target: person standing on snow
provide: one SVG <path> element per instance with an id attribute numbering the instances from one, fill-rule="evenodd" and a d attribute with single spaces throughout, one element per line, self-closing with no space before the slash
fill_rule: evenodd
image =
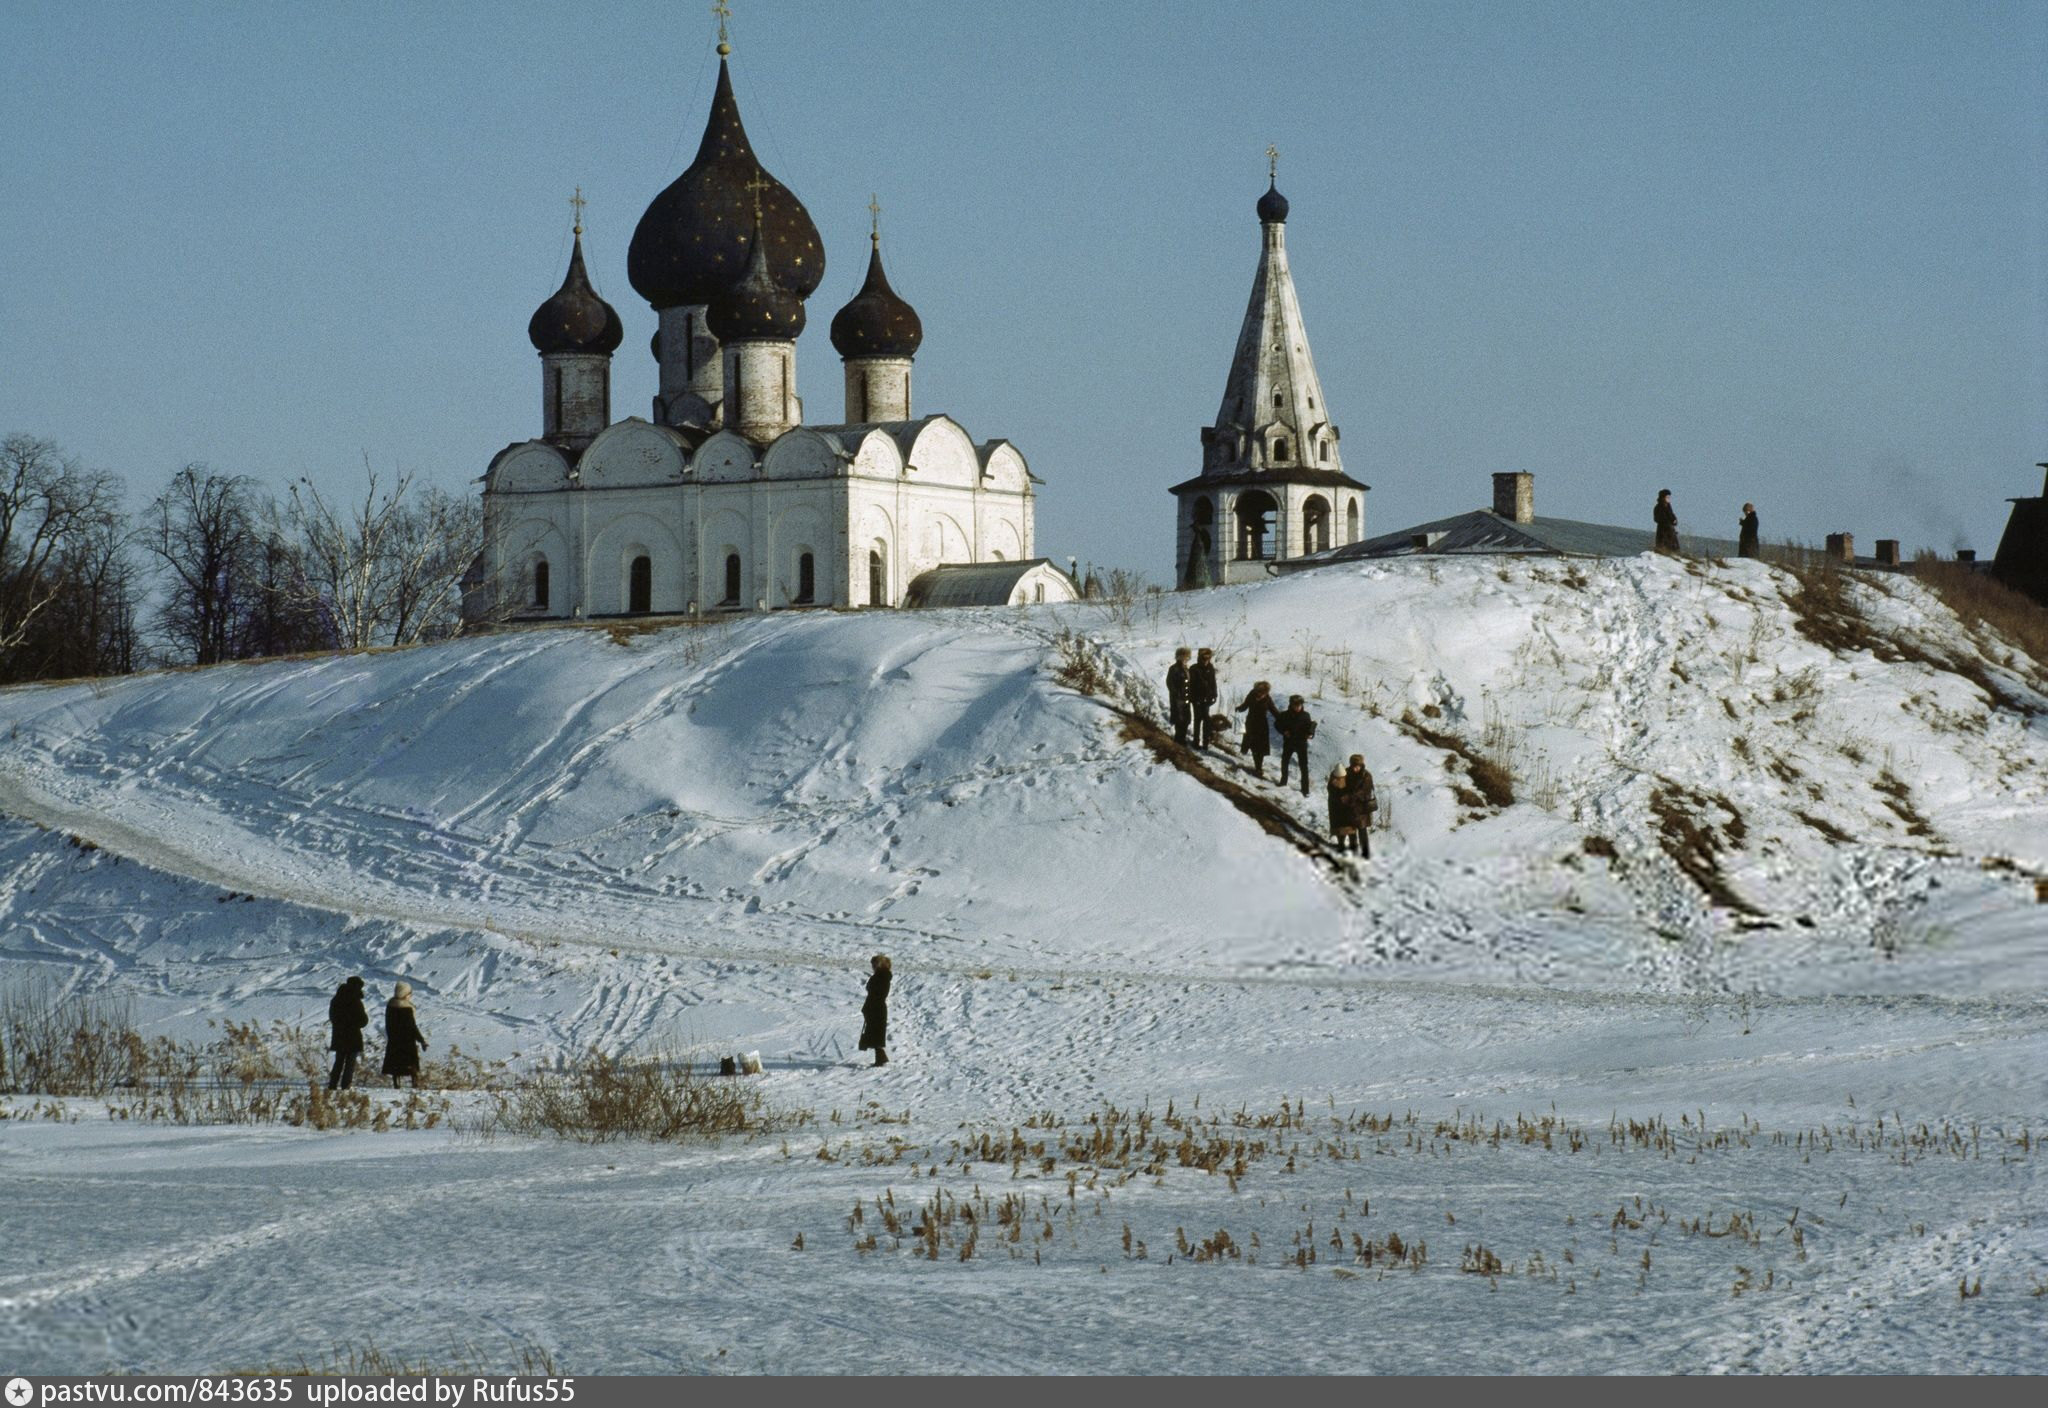
<path id="1" fill-rule="evenodd" d="M 1371 858 L 1369 833 L 1374 821 L 1377 808 L 1374 781 L 1361 754 L 1355 754 L 1350 757 L 1346 775 L 1346 801 L 1349 806 L 1355 830 L 1354 845 L 1361 858 Z"/>
<path id="2" fill-rule="evenodd" d="M 428 1046 L 418 1026 L 412 999 L 412 988 L 408 983 L 398 982 L 386 1008 L 387 1048 L 382 1067 L 382 1073 L 391 1077 L 394 1089 L 398 1088 L 400 1076 L 410 1076 L 414 1090 L 419 1088 L 420 1052 Z"/>
<path id="3" fill-rule="evenodd" d="M 1194 731 L 1194 745 L 1199 748 L 1206 748 L 1210 740 L 1211 720 L 1220 693 L 1211 649 L 1203 648 L 1198 651 L 1196 663 L 1188 672 L 1188 696 Z"/>
<path id="4" fill-rule="evenodd" d="M 1304 696 L 1291 695 L 1288 709 L 1275 715 L 1275 723 L 1282 740 L 1282 769 L 1279 782 L 1283 787 L 1288 783 L 1290 761 L 1299 761 L 1301 794 L 1308 796 L 1310 789 L 1310 774 L 1308 764 L 1309 742 L 1316 730 L 1315 720 L 1306 712 Z"/>
<path id="5" fill-rule="evenodd" d="M 1190 709 L 1189 663 L 1190 649 L 1183 647 L 1176 650 L 1173 663 L 1166 675 L 1166 685 L 1169 703 L 1170 718 L 1174 728 L 1176 742 L 1185 746 L 1189 741 Z"/>
<path id="6" fill-rule="evenodd" d="M 1739 536 L 1738 555 L 1745 558 L 1760 558 L 1760 538 L 1759 519 L 1753 503 L 1744 503 L 1743 515 L 1739 522 Z"/>
<path id="7" fill-rule="evenodd" d="M 1677 520 L 1675 509 L 1670 502 L 1672 490 L 1662 489 L 1659 494 L 1652 514 L 1656 526 L 1655 541 L 1655 551 L 1677 556 L 1681 551 L 1677 531 Z"/>
<path id="8" fill-rule="evenodd" d="M 1348 793 L 1348 783 L 1346 771 L 1340 766 L 1331 770 L 1327 783 L 1327 807 L 1329 828 L 1338 850 L 1347 853 L 1355 849 L 1357 831 Z"/>
<path id="9" fill-rule="evenodd" d="M 1277 719 L 1278 711 L 1272 700 L 1270 682 L 1258 681 L 1236 711 L 1247 715 L 1240 747 L 1251 756 L 1254 774 L 1263 779 L 1263 764 L 1271 749 L 1269 719 Z"/>
<path id="10" fill-rule="evenodd" d="M 351 976 L 339 987 L 330 1002 L 329 1017 L 331 1029 L 330 1050 L 335 1053 L 327 1087 L 329 1091 L 352 1088 L 356 1060 L 362 1051 L 364 1043 L 363 1032 L 369 1021 L 363 997 L 366 982 L 359 976 Z"/>
<path id="11" fill-rule="evenodd" d="M 892 979 L 891 963 L 887 955 L 877 954 L 872 957 L 872 971 L 866 987 L 866 997 L 862 1007 L 863 1027 L 858 1049 L 874 1051 L 874 1066 L 879 1067 L 888 1064 L 886 1049 L 888 1012 L 887 1001 Z"/>

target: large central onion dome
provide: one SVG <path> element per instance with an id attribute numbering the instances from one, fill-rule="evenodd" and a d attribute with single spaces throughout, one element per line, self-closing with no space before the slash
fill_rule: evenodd
<path id="1" fill-rule="evenodd" d="M 599 296 L 588 281 L 578 227 L 568 271 L 560 288 L 536 310 L 529 323 L 529 339 L 540 353 L 593 353 L 609 355 L 621 344 L 623 333 L 621 321 L 614 308 Z"/>
<path id="2" fill-rule="evenodd" d="M 852 300 L 835 314 L 830 327 L 830 341 L 843 358 L 872 357 L 913 358 L 922 340 L 922 324 L 915 310 L 892 289 L 883 270 L 877 240 L 873 244 L 865 283 Z"/>
<path id="3" fill-rule="evenodd" d="M 771 240 L 759 237 L 765 210 L 757 213 L 752 249 L 741 278 L 718 294 L 707 307 L 706 321 L 709 331 L 723 343 L 743 341 L 795 341 L 805 326 L 806 314 L 801 298 L 775 281 L 767 253 Z"/>
<path id="4" fill-rule="evenodd" d="M 640 220 L 628 250 L 628 277 L 636 291 L 657 310 L 687 305 L 707 305 L 739 278 L 748 261 L 754 197 L 751 184 L 761 182 L 762 223 L 778 285 L 799 298 L 807 298 L 823 279 L 825 262 L 819 234 L 802 203 L 758 163 L 743 128 L 726 62 L 722 57 L 713 103 L 696 158 L 680 176 L 654 199 Z"/>
<path id="5" fill-rule="evenodd" d="M 1283 223 L 1287 220 L 1290 208 L 1287 199 L 1277 191 L 1276 183 L 1269 181 L 1269 190 L 1260 197 L 1257 203 L 1257 212 L 1261 223 Z"/>

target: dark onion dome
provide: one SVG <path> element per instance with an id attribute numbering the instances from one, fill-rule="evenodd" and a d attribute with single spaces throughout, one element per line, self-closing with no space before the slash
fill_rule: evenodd
<path id="1" fill-rule="evenodd" d="M 745 270 L 738 281 L 720 292 L 707 307 L 706 324 L 713 336 L 723 342 L 748 341 L 795 341 L 805 326 L 806 316 L 802 298 L 781 286 L 772 275 L 768 253 L 770 240 L 761 236 L 765 212 L 757 217 Z"/>
<path id="2" fill-rule="evenodd" d="M 594 353 L 610 355 L 622 342 L 623 330 L 618 313 L 592 289 L 586 274 L 579 229 L 576 235 L 568 271 L 560 288 L 536 310 L 529 323 L 529 339 L 541 353 Z"/>
<path id="3" fill-rule="evenodd" d="M 753 202 L 752 181 L 766 182 L 762 194 L 764 223 L 779 283 L 799 298 L 811 296 L 823 278 L 825 261 L 819 234 L 802 203 L 759 165 L 744 130 L 725 61 L 722 57 L 713 103 L 696 158 L 686 170 L 654 199 L 638 223 L 628 251 L 628 277 L 635 290 L 657 310 L 684 305 L 707 305 L 738 278 L 748 259 Z"/>
<path id="4" fill-rule="evenodd" d="M 1280 194 L 1274 184 L 1269 182 L 1269 190 L 1258 199 L 1257 212 L 1261 223 L 1284 223 L 1287 219 L 1289 211 L 1289 204 L 1285 197 Z"/>
<path id="5" fill-rule="evenodd" d="M 871 247 L 871 256 L 865 283 L 855 297 L 835 314 L 830 326 L 830 341 L 843 358 L 870 357 L 914 357 L 922 341 L 922 324 L 915 310 L 894 291 L 886 278 L 876 240 Z"/>

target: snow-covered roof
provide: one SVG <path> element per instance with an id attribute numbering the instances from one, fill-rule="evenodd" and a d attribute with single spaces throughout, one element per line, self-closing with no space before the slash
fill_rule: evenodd
<path id="1" fill-rule="evenodd" d="M 1294 570 L 1359 559 L 1425 553 L 1442 554 L 1492 554 L 1503 553 L 1614 557 L 1636 555 L 1654 548 L 1654 530 L 1544 517 L 1518 523 L 1487 510 L 1474 511 L 1413 526 L 1320 553 L 1275 564 L 1282 570 Z M 1688 553 L 1710 556 L 1735 556 L 1738 546 L 1734 540 L 1700 537 L 1682 532 L 1680 540 Z M 1415 546 L 1418 536 L 1429 539 L 1427 547 Z"/>

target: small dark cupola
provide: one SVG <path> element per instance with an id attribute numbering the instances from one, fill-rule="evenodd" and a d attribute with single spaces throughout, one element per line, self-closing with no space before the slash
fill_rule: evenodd
<path id="1" fill-rule="evenodd" d="M 574 230 L 574 242 L 568 269 L 560 288 L 535 311 L 529 323 L 529 339 L 541 354 L 560 353 L 611 355 L 620 346 L 624 333 L 617 311 L 596 293 L 588 278 L 581 243 L 582 228 L 579 221 Z"/>
<path id="2" fill-rule="evenodd" d="M 749 341 L 795 341 L 805 326 L 806 316 L 802 298 L 776 281 L 770 266 L 770 239 L 764 235 L 763 212 L 757 205 L 753 235 L 749 238 L 750 252 L 739 280 L 713 297 L 707 312 L 707 323 L 712 334 L 722 342 Z"/>
<path id="3" fill-rule="evenodd" d="M 914 308 L 895 292 L 888 281 L 879 253 L 878 210 L 876 227 L 871 231 L 871 255 L 865 282 L 854 298 L 834 315 L 830 330 L 831 343 L 843 358 L 914 358 L 922 339 L 921 321 Z"/>
<path id="4" fill-rule="evenodd" d="M 808 298 L 822 281 L 826 262 L 818 232 L 802 202 L 761 166 L 746 135 L 735 99 L 726 55 L 730 53 L 721 22 L 720 63 L 714 98 L 696 157 L 689 167 L 651 202 L 636 228 L 628 252 L 628 277 L 636 291 L 656 309 L 708 304 L 743 273 L 751 254 L 750 217 L 753 184 L 761 182 L 762 223 L 778 282 L 798 298 Z"/>
<path id="5" fill-rule="evenodd" d="M 1286 223 L 1289 211 L 1289 201 L 1277 191 L 1276 185 L 1269 182 L 1269 190 L 1260 197 L 1257 203 L 1257 212 L 1261 223 L 1274 224 Z"/>

